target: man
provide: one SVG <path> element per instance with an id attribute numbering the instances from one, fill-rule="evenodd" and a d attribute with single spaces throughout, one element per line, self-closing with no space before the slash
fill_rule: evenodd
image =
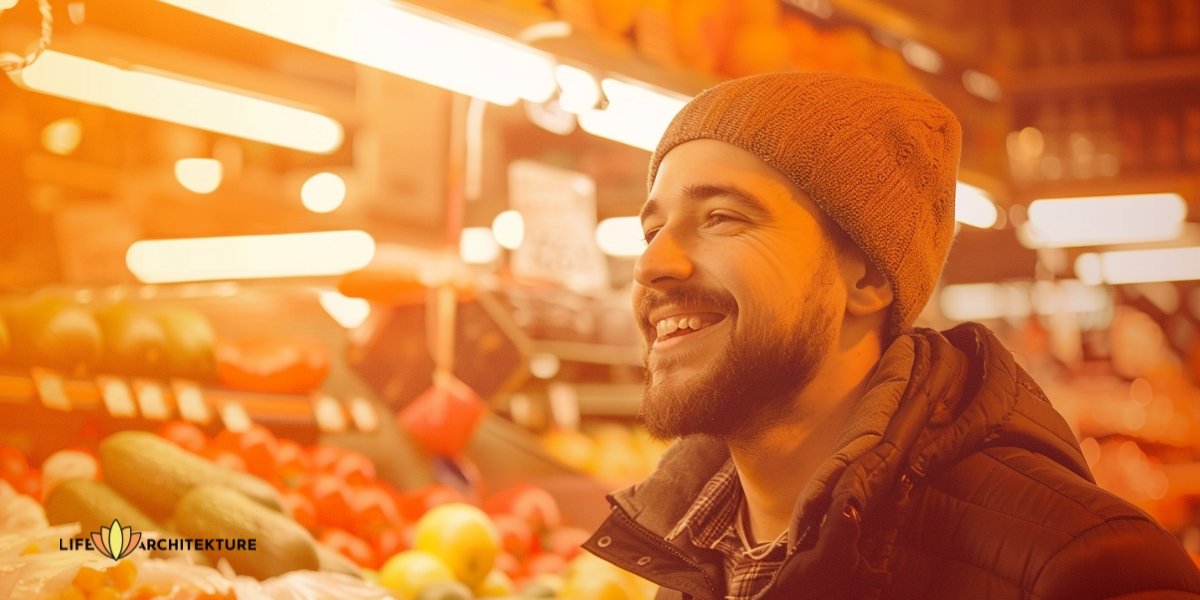
<path id="1" fill-rule="evenodd" d="M 1096 487 L 1071 431 L 1030 378 L 986 328 L 970 323 L 942 333 L 911 327 L 938 280 L 952 239 L 960 128 L 951 111 L 924 93 L 844 75 L 788 73 L 756 76 L 720 84 L 693 99 L 671 123 L 652 158 L 642 219 L 648 245 L 635 270 L 634 314 L 646 338 L 643 421 L 655 436 L 679 439 L 648 480 L 610 496 L 613 513 L 584 547 L 603 558 L 661 585 L 660 598 L 737 599 L 873 598 L 982 599 L 1200 598 L 1200 576 L 1178 542 L 1141 511 Z"/>

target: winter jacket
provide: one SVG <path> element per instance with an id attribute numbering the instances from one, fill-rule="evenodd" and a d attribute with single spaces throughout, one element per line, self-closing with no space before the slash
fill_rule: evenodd
<path id="1" fill-rule="evenodd" d="M 1200 573 L 1175 538 L 1139 509 L 1096 486 L 1070 429 L 1036 385 L 989 330 L 977 324 L 965 324 L 943 333 L 922 329 L 899 338 L 884 354 L 868 393 L 895 393 L 898 401 L 877 443 L 854 458 L 797 512 L 791 531 L 812 533 L 798 536 L 773 584 L 756 596 L 760 600 L 857 599 L 1085 600 L 1099 598 L 1134 600 L 1200 598 Z M 596 555 L 662 586 L 659 598 L 717 600 L 725 591 L 721 555 L 692 545 L 686 536 L 664 539 L 687 511 L 694 498 L 730 455 L 722 442 L 698 436 L 677 442 L 646 481 L 608 496 L 613 512 L 584 546 Z"/>

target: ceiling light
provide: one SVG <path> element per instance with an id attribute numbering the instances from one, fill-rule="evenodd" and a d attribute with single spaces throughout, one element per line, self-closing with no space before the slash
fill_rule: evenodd
<path id="1" fill-rule="evenodd" d="M 338 122 L 326 116 L 219 87 L 212 83 L 183 79 L 168 73 L 123 68 L 47 49 L 32 65 L 8 74 L 18 86 L 38 92 L 205 130 L 324 155 L 335 150 L 342 144 L 343 130 Z"/>
<path id="2" fill-rule="evenodd" d="M 600 84 L 609 104 L 603 110 L 593 109 L 579 115 L 579 123 L 582 128 L 592 134 L 649 151 L 653 151 L 670 122 L 686 102 L 686 98 L 672 93 L 654 90 L 645 85 L 629 83 L 613 79 L 604 79 Z"/>
<path id="3" fill-rule="evenodd" d="M 1017 231 L 1023 244 L 1031 248 L 1093 246 L 1171 240 L 1181 234 L 1188 207 L 1179 194 L 1164 193 L 1118 196 L 1088 197 L 1034 200 L 1028 210 L 1028 222 Z"/>
<path id="4" fill-rule="evenodd" d="M 375 251 L 375 241 L 367 232 L 351 230 L 284 234 L 179 239 L 145 240 L 132 244 L 126 254 L 126 263 L 131 272 L 143 283 L 160 283 L 265 278 L 338 275 L 364 267 L 371 261 Z"/>
<path id="5" fill-rule="evenodd" d="M 511 105 L 520 99 L 540 102 L 550 98 L 555 88 L 552 56 L 490 32 L 447 20 L 414 8 L 376 0 L 160 0 L 165 3 L 313 50 L 498 104 Z"/>

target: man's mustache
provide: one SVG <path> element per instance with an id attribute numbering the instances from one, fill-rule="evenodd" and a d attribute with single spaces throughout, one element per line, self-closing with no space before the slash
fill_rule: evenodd
<path id="1" fill-rule="evenodd" d="M 651 328 L 647 321 L 649 313 L 660 307 L 670 305 L 680 307 L 684 309 L 702 309 L 706 312 L 713 311 L 722 313 L 726 315 L 734 315 L 737 311 L 737 306 L 734 299 L 730 294 L 715 290 L 691 287 L 685 288 L 680 287 L 664 290 L 646 290 L 636 301 L 635 308 L 639 324 L 644 329 Z"/>

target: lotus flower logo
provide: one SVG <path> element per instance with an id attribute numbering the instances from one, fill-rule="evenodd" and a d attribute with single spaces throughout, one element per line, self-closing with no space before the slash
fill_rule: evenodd
<path id="1" fill-rule="evenodd" d="M 91 539 L 97 550 L 102 554 L 115 561 L 124 558 L 133 552 L 138 546 L 142 536 L 142 532 L 133 532 L 129 526 L 122 527 L 118 520 L 114 519 L 110 527 L 101 526 L 101 532 L 91 532 Z"/>

